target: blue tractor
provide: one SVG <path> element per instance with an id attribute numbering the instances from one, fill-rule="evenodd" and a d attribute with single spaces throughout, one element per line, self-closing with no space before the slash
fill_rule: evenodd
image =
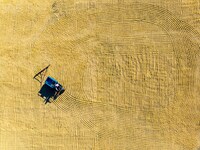
<path id="1" fill-rule="evenodd" d="M 44 84 L 38 93 L 38 95 L 42 97 L 45 101 L 45 104 L 51 101 L 49 100 L 52 98 L 54 100 L 56 100 L 59 95 L 63 94 L 65 90 L 61 84 L 59 83 L 58 82 L 58 81 L 53 78 L 49 76 L 48 76 Z"/>
<path id="2" fill-rule="evenodd" d="M 34 76 L 34 80 L 35 79 L 41 83 L 41 88 L 39 92 L 38 91 L 38 95 L 44 99 L 45 100 L 45 104 L 49 102 L 50 104 L 50 99 L 56 100 L 58 96 L 59 96 L 64 93 L 65 89 L 63 87 L 58 81 L 53 78 L 49 76 L 46 79 L 43 85 L 42 86 L 43 81 L 43 77 L 45 74 L 45 73 L 43 74 L 44 71 L 48 69 L 49 66 L 47 66 L 47 67 Z M 40 80 L 36 77 L 40 76 Z"/>

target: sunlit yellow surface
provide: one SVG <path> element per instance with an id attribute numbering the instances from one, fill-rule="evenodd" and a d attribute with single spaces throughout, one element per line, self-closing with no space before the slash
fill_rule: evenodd
<path id="1" fill-rule="evenodd" d="M 200 25 L 199 2 L 194 0 L 175 1 L 151 0 L 144 1 L 126 0 L 121 1 L 113 0 L 90 1 L 84 0 L 75 1 L 71 0 L 64 1 L 42 0 L 0 0 L 0 7 L 0 110 L 0 150 L 198 150 L 200 146 L 199 140 L 200 112 L 199 48 L 200 37 L 198 32 Z M 45 105 L 42 99 L 37 94 L 41 85 L 33 79 L 34 75 L 49 64 L 51 64 L 47 74 L 57 79 L 66 89 L 65 93 L 52 103 Z"/>

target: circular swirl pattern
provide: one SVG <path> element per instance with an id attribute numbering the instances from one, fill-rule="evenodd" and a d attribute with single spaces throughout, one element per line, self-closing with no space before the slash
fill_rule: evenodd
<path id="1" fill-rule="evenodd" d="M 195 80 L 194 75 L 197 67 L 195 62 L 199 51 L 199 46 L 197 42 L 199 36 L 197 32 L 190 26 L 176 17 L 167 10 L 153 5 L 138 3 L 133 3 L 132 5 L 120 4 L 98 4 L 98 5 L 90 9 L 69 9 L 67 15 L 48 27 L 45 32 L 41 35 L 42 43 L 39 42 L 34 46 L 42 48 L 42 52 L 48 51 L 50 54 L 45 53 L 45 55 L 51 62 L 55 62 L 55 76 L 59 78 L 66 88 L 66 92 L 54 102 L 57 107 L 77 118 L 97 135 L 99 142 L 105 142 L 110 137 L 119 142 L 129 139 L 133 142 L 139 143 L 141 139 L 135 140 L 134 138 L 135 134 L 140 135 L 140 131 L 136 132 L 133 127 L 139 126 L 138 120 L 146 124 L 151 124 L 153 114 L 152 110 L 165 108 L 172 105 L 178 100 L 181 92 L 186 97 L 191 97 Z M 143 134 L 144 138 L 152 138 L 150 134 L 146 135 Z M 132 148 L 131 143 L 128 148 Z M 125 150 L 125 147 L 120 148 Z"/>

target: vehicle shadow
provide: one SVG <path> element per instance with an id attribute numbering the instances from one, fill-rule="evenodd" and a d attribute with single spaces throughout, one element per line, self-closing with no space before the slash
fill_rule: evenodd
<path id="1" fill-rule="evenodd" d="M 45 99 L 47 102 L 51 102 L 49 101 L 50 99 L 51 98 L 55 95 L 55 90 L 51 88 L 45 84 L 41 87 L 41 88 L 39 92 L 38 91 L 38 95 Z"/>

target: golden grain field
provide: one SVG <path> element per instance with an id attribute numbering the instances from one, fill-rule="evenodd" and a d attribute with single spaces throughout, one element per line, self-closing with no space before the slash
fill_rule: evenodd
<path id="1" fill-rule="evenodd" d="M 143 0 L 139 1 L 133 0 L 60 0 L 0 0 L 0 150 L 200 150 L 200 144 L 200 55 L 200 4 L 198 0 L 165 1 L 161 0 Z M 37 94 L 40 89 L 40 84 L 32 78 L 38 71 L 50 64 L 47 74 L 55 78 L 64 85 L 66 91 L 57 100 L 45 105 L 42 99 Z"/>

